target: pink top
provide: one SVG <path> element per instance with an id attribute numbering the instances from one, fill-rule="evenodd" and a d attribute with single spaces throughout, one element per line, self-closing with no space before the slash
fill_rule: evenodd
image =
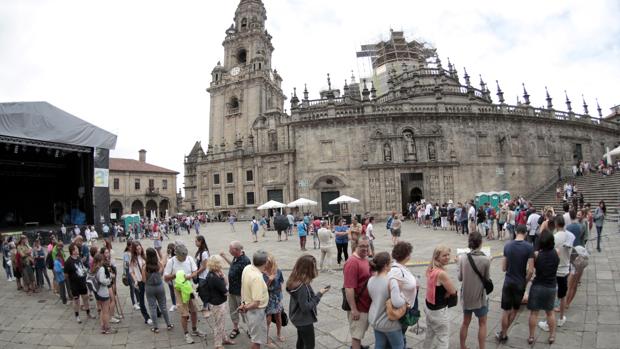
<path id="1" fill-rule="evenodd" d="M 442 269 L 437 268 L 433 268 L 432 270 L 426 272 L 427 282 L 426 300 L 430 303 L 432 304 L 436 304 L 435 299 L 435 294 L 437 282 L 438 275 L 441 273 Z"/>

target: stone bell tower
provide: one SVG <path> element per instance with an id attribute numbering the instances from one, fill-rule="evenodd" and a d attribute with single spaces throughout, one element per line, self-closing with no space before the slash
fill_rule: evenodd
<path id="1" fill-rule="evenodd" d="M 227 30 L 223 44 L 224 56 L 223 65 L 220 61 L 213 70 L 211 84 L 207 90 L 210 94 L 210 124 L 209 147 L 215 147 L 215 153 L 250 147 L 253 139 L 251 129 L 253 124 L 258 117 L 269 111 L 283 111 L 284 95 L 281 89 L 281 77 L 272 69 L 271 62 L 273 48 L 270 34 L 265 30 L 266 10 L 261 0 L 241 0 L 235 13 L 234 22 Z"/>

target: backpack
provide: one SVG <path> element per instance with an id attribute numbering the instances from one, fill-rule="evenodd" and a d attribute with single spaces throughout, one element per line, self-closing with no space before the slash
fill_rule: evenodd
<path id="1" fill-rule="evenodd" d="M 45 262 L 46 264 L 47 269 L 52 270 L 54 269 L 54 261 L 52 257 L 52 253 L 51 252 L 47 254 Z"/>
<path id="2" fill-rule="evenodd" d="M 86 284 L 89 290 L 94 293 L 98 293 L 100 286 L 101 286 L 97 277 L 97 272 L 92 273 L 88 272 L 86 279 Z"/>
<path id="3" fill-rule="evenodd" d="M 387 230 L 391 229 L 392 224 L 393 220 L 393 217 L 389 217 L 386 224 L 386 229 L 389 229 Z"/>

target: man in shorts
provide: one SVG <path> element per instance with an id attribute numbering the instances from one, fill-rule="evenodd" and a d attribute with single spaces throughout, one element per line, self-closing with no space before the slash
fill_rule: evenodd
<path id="1" fill-rule="evenodd" d="M 265 310 L 269 301 L 268 289 L 263 277 L 263 272 L 267 264 L 268 254 L 264 250 L 260 250 L 253 254 L 253 264 L 245 267 L 242 272 L 241 293 L 242 304 L 236 309 L 242 314 L 245 314 L 246 322 L 248 326 L 252 349 L 260 349 L 261 346 L 267 344 L 267 334 L 268 328 L 265 319 L 266 317 Z"/>
<path id="2" fill-rule="evenodd" d="M 182 244 L 177 243 L 175 247 L 175 256 L 167 261 L 164 271 L 164 282 L 174 282 L 177 272 L 183 270 L 188 281 L 198 276 L 198 269 L 194 260 L 191 256 L 188 256 L 188 248 Z M 177 300 L 177 309 L 181 317 L 181 323 L 187 344 L 194 344 L 192 336 L 205 337 L 205 334 L 197 329 L 197 315 L 198 309 L 196 305 L 196 298 L 192 291 L 188 303 L 183 303 L 181 293 L 175 288 L 175 296 Z M 188 321 L 191 317 L 192 332 L 188 332 Z"/>
<path id="3" fill-rule="evenodd" d="M 368 317 L 371 301 L 367 288 L 367 282 L 371 275 L 369 262 L 367 258 L 369 251 L 369 242 L 367 236 L 361 236 L 358 240 L 357 246 L 351 257 L 346 261 L 343 269 L 344 277 L 344 286 L 347 301 L 351 310 L 348 313 L 348 318 L 350 329 L 350 333 L 352 340 L 352 349 L 357 349 L 364 348 L 361 342 L 369 326 Z"/>
<path id="4" fill-rule="evenodd" d="M 519 225 L 516 229 L 516 239 L 508 242 L 504 247 L 504 257 L 502 265 L 502 269 L 506 273 L 502 290 L 501 305 L 503 312 L 501 322 L 501 330 L 496 333 L 496 339 L 502 343 L 508 340 L 507 331 L 515 318 L 521 305 L 526 286 L 532 276 L 534 268 L 534 253 L 533 246 L 525 240 L 527 232 L 527 226 L 523 225 Z"/>
<path id="5" fill-rule="evenodd" d="M 70 257 L 65 261 L 64 266 L 65 279 L 68 280 L 69 289 L 73 298 L 75 319 L 78 323 L 82 323 L 79 316 L 80 306 L 80 297 L 81 299 L 88 318 L 95 319 L 96 317 L 90 313 L 89 304 L 88 290 L 86 282 L 87 270 L 80 257 L 80 248 L 73 242 L 69 247 Z"/>

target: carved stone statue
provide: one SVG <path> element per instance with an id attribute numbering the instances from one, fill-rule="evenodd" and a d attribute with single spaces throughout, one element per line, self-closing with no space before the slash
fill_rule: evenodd
<path id="1" fill-rule="evenodd" d="M 412 131 L 405 131 L 403 134 L 405 141 L 405 160 L 413 161 L 417 161 L 417 155 L 415 142 Z"/>
<path id="2" fill-rule="evenodd" d="M 384 161 L 387 162 L 391 162 L 392 160 L 392 152 L 391 147 L 389 143 L 386 143 L 385 142 L 383 151 L 384 155 Z"/>
<path id="3" fill-rule="evenodd" d="M 435 143 L 431 141 L 431 142 L 428 143 L 428 153 L 429 161 L 437 161 Z"/>

